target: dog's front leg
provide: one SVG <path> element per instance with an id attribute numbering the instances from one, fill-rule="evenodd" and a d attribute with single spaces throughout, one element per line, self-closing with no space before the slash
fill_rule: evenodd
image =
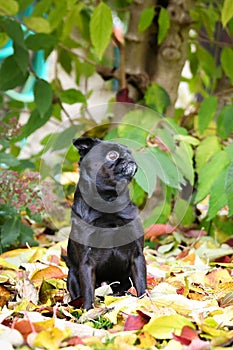
<path id="1" fill-rule="evenodd" d="M 143 254 L 141 254 L 136 257 L 133 260 L 131 268 L 132 280 L 137 292 L 137 296 L 139 297 L 143 295 L 145 293 L 146 289 L 146 263 L 145 258 Z"/>
<path id="2" fill-rule="evenodd" d="M 80 283 L 82 295 L 84 299 L 84 301 L 83 308 L 87 310 L 93 308 L 94 299 L 95 283 L 95 272 L 94 267 L 90 264 L 81 264 L 79 269 Z"/>
<path id="3" fill-rule="evenodd" d="M 78 275 L 78 269 L 77 271 L 76 267 L 70 266 L 68 274 L 67 285 L 68 290 L 70 294 L 71 299 L 73 300 L 79 297 L 80 297 L 80 287 Z"/>

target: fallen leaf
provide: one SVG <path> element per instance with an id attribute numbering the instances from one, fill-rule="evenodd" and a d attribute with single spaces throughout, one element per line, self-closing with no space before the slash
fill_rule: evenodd
<path id="1" fill-rule="evenodd" d="M 149 317 L 142 312 L 141 311 L 137 311 L 138 315 L 129 315 L 126 320 L 124 325 L 124 329 L 125 331 L 136 330 L 142 329 L 144 325 L 148 323 L 150 319 L 150 317 Z"/>
<path id="2" fill-rule="evenodd" d="M 68 330 L 63 331 L 57 328 L 53 328 L 53 329 L 46 331 L 41 331 L 36 337 L 34 341 L 34 346 L 39 347 L 41 347 L 49 350 L 53 349 L 54 350 L 59 349 L 61 342 L 65 339 L 71 335 L 70 331 Z"/>
<path id="3" fill-rule="evenodd" d="M 173 333 L 173 338 L 178 341 L 182 344 L 185 345 L 189 345 L 192 341 L 194 339 L 199 339 L 199 338 L 195 330 L 192 328 L 188 326 L 184 326 L 182 329 L 180 336 Z"/>
<path id="4" fill-rule="evenodd" d="M 157 238 L 156 237 L 163 235 L 167 235 L 172 233 L 175 229 L 175 228 L 168 224 L 154 224 L 150 226 L 145 230 L 145 239 L 149 239 L 153 240 Z"/>
<path id="5" fill-rule="evenodd" d="M 174 334 L 180 333 L 182 329 L 184 326 L 188 326 L 192 328 L 194 328 L 194 326 L 191 321 L 190 321 L 185 317 L 178 314 L 174 315 L 164 316 L 154 319 L 151 319 L 149 323 L 144 326 L 143 330 L 146 331 L 153 336 L 158 339 L 172 339 Z"/>
<path id="6" fill-rule="evenodd" d="M 50 266 L 38 271 L 37 271 L 30 276 L 31 281 L 34 283 L 39 283 L 43 281 L 44 279 L 57 278 L 61 278 L 67 277 L 59 267 L 55 266 Z"/>

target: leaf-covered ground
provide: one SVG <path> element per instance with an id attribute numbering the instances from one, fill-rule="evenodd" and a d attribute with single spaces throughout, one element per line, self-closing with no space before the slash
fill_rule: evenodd
<path id="1" fill-rule="evenodd" d="M 183 349 L 195 350 L 212 349 L 232 349 L 233 343 L 233 281 L 232 277 L 233 253 L 230 242 L 221 245 L 201 231 L 191 231 L 184 233 L 175 232 L 163 235 L 165 227 L 156 226 L 146 235 L 155 241 L 153 249 L 147 245 L 145 252 L 148 274 L 148 292 L 140 299 L 134 296 L 135 292 L 133 285 L 127 295 L 120 297 L 111 296 L 111 286 L 104 285 L 96 291 L 96 299 L 95 308 L 87 312 L 82 311 L 79 307 L 70 305 L 66 288 L 67 267 L 61 256 L 65 252 L 67 241 L 32 248 L 9 251 L 0 256 L 0 301 L 1 305 L 0 322 L 0 349 L 8 350 L 13 349 L 84 349 L 111 349 L 115 350 L 152 349 L 178 350 Z"/>

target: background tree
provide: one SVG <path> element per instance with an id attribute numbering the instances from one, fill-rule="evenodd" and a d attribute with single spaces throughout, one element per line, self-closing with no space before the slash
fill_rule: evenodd
<path id="1" fill-rule="evenodd" d="M 166 191 L 165 205 L 159 215 L 157 207 L 146 221 L 145 226 L 157 221 L 165 223 L 171 218 L 185 227 L 197 222 L 195 214 L 196 205 L 209 196 L 208 216 L 199 224 L 213 233 L 217 228 L 224 232 L 223 241 L 232 230 L 233 198 L 233 148 L 232 143 L 233 121 L 232 91 L 233 75 L 233 4 L 231 0 L 213 1 L 172 0 L 160 1 L 123 0 L 109 1 L 43 0 L 39 1 L 23 0 L 0 0 L 0 30 L 1 57 L 0 80 L 1 100 L 1 167 L 7 171 L 13 170 L 20 173 L 28 169 L 39 170 L 41 152 L 28 159 L 20 159 L 23 141 L 53 118 L 62 124 L 62 116 L 68 120 L 67 129 L 53 137 L 55 141 L 49 145 L 67 155 L 63 170 L 72 170 L 77 156 L 72 149 L 66 154 L 71 139 L 77 131 L 81 132 L 98 125 L 87 117 L 85 111 L 90 94 L 88 80 L 96 72 L 105 80 L 119 81 L 115 101 L 138 103 L 166 116 L 166 122 L 177 131 L 173 140 L 163 131 L 139 135 L 144 153 L 135 148 L 135 156 L 147 175 L 149 182 L 149 189 L 145 184 L 142 174 L 138 172 L 135 184 L 135 201 L 142 207 L 148 195 L 152 196 L 156 186 L 155 176 L 159 178 Z M 177 108 L 176 103 L 179 85 L 182 80 L 186 82 L 194 97 L 187 109 Z M 8 205 L 5 200 L 1 223 L 4 231 L 15 233 L 13 241 L 21 238 L 19 225 L 11 229 L 9 223 L 12 219 Z M 142 121 L 148 130 L 152 130 L 154 121 L 151 114 L 124 115 L 123 122 Z M 56 73 L 53 82 L 46 81 L 45 61 L 53 51 L 56 55 Z M 74 122 L 64 106 L 78 103 L 82 105 L 78 127 Z M 78 88 L 64 89 L 60 76 L 61 69 L 74 77 Z M 180 193 L 179 200 L 173 205 L 179 186 L 184 187 L 185 179 L 192 184 L 196 178 L 194 195 Z M 112 128 L 106 125 L 91 132 L 95 135 L 108 138 L 114 134 Z M 120 128 L 114 131 L 116 136 L 132 136 L 135 130 Z M 168 175 L 166 179 L 159 173 L 155 162 L 150 162 L 153 155 Z M 119 18 L 123 26 L 123 36 L 119 35 L 113 18 Z M 22 111 L 28 114 L 28 120 L 19 128 L 18 121 Z M 182 76 L 183 66 L 187 61 L 190 69 L 190 79 Z M 121 54 L 118 63 L 112 52 L 114 47 Z M 86 83 L 86 89 L 81 91 L 78 86 L 83 78 Z M 218 217 L 217 212 L 226 208 L 226 215 Z M 182 157 L 184 145 L 188 153 Z M 176 170 L 171 163 L 175 156 Z M 49 140 L 46 136 L 42 144 Z"/>

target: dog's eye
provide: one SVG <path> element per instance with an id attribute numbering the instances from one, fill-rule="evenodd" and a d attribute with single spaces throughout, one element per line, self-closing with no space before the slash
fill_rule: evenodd
<path id="1" fill-rule="evenodd" d="M 114 161 L 118 159 L 119 157 L 119 153 L 117 151 L 113 150 L 111 151 L 109 151 L 106 156 L 106 159 L 109 161 Z"/>

